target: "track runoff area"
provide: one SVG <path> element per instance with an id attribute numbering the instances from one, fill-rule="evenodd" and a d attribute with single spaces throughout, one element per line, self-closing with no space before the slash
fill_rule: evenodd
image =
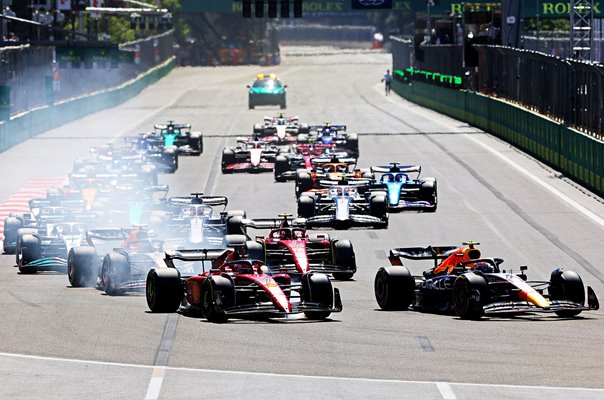
<path id="1" fill-rule="evenodd" d="M 604 293 L 601 269 L 603 201 L 510 146 L 485 133 L 402 100 L 395 95 L 384 96 L 380 79 L 391 63 L 390 55 L 358 50 L 288 48 L 281 66 L 267 70 L 254 66 L 215 68 L 180 68 L 121 106 L 93 114 L 30 140 L 0 154 L 0 164 L 15 177 L 0 188 L 0 210 L 20 209 L 24 197 L 66 178 L 76 158 L 86 157 L 90 147 L 112 142 L 170 120 L 187 123 L 204 133 L 204 153 L 198 157 L 181 157 L 176 174 L 160 176 L 160 183 L 169 185 L 172 197 L 197 191 L 229 197 L 228 209 L 245 209 L 249 218 L 264 218 L 297 211 L 293 183 L 275 183 L 272 174 L 220 174 L 221 149 L 235 144 L 235 136 L 249 135 L 254 124 L 281 111 L 271 106 L 247 110 L 247 86 L 258 73 L 276 73 L 288 86 L 286 115 L 299 115 L 301 122 L 346 124 L 350 132 L 359 132 L 360 168 L 396 162 L 421 165 L 424 175 L 438 178 L 439 204 L 436 213 L 406 212 L 391 214 L 388 229 L 363 229 L 328 231 L 331 236 L 353 241 L 358 269 L 353 280 L 332 282 L 340 291 L 344 309 L 322 322 L 294 319 L 265 321 L 233 320 L 221 325 L 182 314 L 149 314 L 143 293 L 109 297 L 92 288 L 71 288 L 64 273 L 17 274 L 14 255 L 1 255 L 0 282 L 1 319 L 0 342 L 1 398 L 181 398 L 202 396 L 232 398 L 316 398 L 505 399 L 510 398 L 599 399 L 604 397 L 601 375 L 604 365 L 599 349 L 604 345 L 602 311 L 582 313 L 580 318 L 561 319 L 548 314 L 466 321 L 453 316 L 407 311 L 381 312 L 374 297 L 373 284 L 377 268 L 387 265 L 390 248 L 435 245 L 460 245 L 464 241 L 478 241 L 484 254 L 504 258 L 506 267 L 528 266 L 528 278 L 547 281 L 552 268 L 563 267 L 576 271 L 599 294 Z M 406 266 L 417 275 L 430 265 L 411 261 Z"/>

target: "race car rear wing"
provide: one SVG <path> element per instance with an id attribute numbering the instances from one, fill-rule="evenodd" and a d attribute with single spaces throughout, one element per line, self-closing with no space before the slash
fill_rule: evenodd
<path id="1" fill-rule="evenodd" d="M 315 166 L 318 166 L 326 164 L 335 163 L 340 163 L 350 165 L 356 165 L 357 161 L 357 159 L 352 157 L 319 157 L 311 159 L 311 163 Z"/>
<path id="2" fill-rule="evenodd" d="M 130 229 L 116 228 L 100 228 L 98 229 L 87 230 L 87 237 L 91 239 L 108 240 L 125 240 L 130 233 Z"/>
<path id="3" fill-rule="evenodd" d="M 294 218 L 290 215 L 283 215 L 277 218 L 270 218 L 248 219 L 243 219 L 242 224 L 246 227 L 257 229 L 275 229 L 285 227 L 303 227 L 306 225 L 298 218 Z"/>
<path id="4" fill-rule="evenodd" d="M 328 128 L 337 131 L 344 131 L 348 130 L 346 125 L 323 124 L 321 125 L 310 125 L 309 127 L 311 131 L 319 131 L 325 129 L 323 128 Z"/>
<path id="5" fill-rule="evenodd" d="M 391 265 L 402 265 L 401 257 L 404 258 L 414 260 L 434 260 L 436 264 L 438 260 L 446 258 L 459 249 L 459 246 L 429 246 L 424 248 L 420 247 L 396 248 L 390 250 L 389 258 Z"/>
<path id="6" fill-rule="evenodd" d="M 191 128 L 191 124 L 181 124 L 170 123 L 166 124 L 155 124 L 154 127 L 156 129 L 166 129 L 171 126 L 175 128 L 176 129 L 189 129 Z"/>
<path id="7" fill-rule="evenodd" d="M 174 260 L 178 260 L 186 262 L 193 262 L 197 261 L 201 262 L 205 272 L 205 262 L 211 262 L 212 268 L 222 265 L 227 259 L 233 255 L 233 249 L 183 249 L 181 250 L 171 250 L 165 252 L 164 262 L 168 268 L 177 268 L 174 263 Z"/>
<path id="8" fill-rule="evenodd" d="M 395 173 L 416 173 L 421 174 L 421 166 L 417 165 L 399 165 L 399 163 L 394 162 L 389 166 L 371 166 L 371 172 L 386 173 L 390 172 Z"/>
<path id="9" fill-rule="evenodd" d="M 189 205 L 194 203 L 212 206 L 222 206 L 226 207 L 228 204 L 228 198 L 225 196 L 216 196 L 204 195 L 201 193 L 191 193 L 191 196 L 177 196 L 168 198 L 168 203 L 172 205 L 178 206 Z M 195 202 L 192 201 L 195 200 Z"/>
<path id="10" fill-rule="evenodd" d="M 81 199 L 73 199 L 53 201 L 54 200 L 46 199 L 39 198 L 37 199 L 29 199 L 28 203 L 30 210 L 38 210 L 45 207 L 54 206 L 58 206 L 70 209 L 78 210 L 79 209 L 84 209 L 86 205 L 85 201 Z"/>

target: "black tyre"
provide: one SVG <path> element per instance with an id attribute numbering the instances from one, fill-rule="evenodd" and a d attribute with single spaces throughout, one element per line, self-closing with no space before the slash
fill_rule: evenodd
<path id="1" fill-rule="evenodd" d="M 233 305 L 235 301 L 235 291 L 233 282 L 231 280 L 221 276 L 209 276 L 204 282 L 201 288 L 201 310 L 205 318 L 210 322 L 219 323 L 226 322 L 228 319 L 225 309 Z"/>
<path id="2" fill-rule="evenodd" d="M 296 177 L 295 188 L 296 197 L 299 197 L 303 193 L 312 189 L 313 188 L 313 184 L 311 176 L 308 172 L 304 171 L 297 171 Z"/>
<path id="3" fill-rule="evenodd" d="M 467 273 L 457 277 L 453 285 L 452 296 L 453 294 L 453 308 L 455 312 L 461 319 L 478 320 L 484 315 L 483 306 L 489 303 L 488 292 L 488 285 L 484 277 L 478 275 L 473 273 Z"/>
<path id="4" fill-rule="evenodd" d="M 232 216 L 227 216 L 227 235 L 245 235 L 246 233 L 245 225 L 243 223 L 243 217 L 239 215 Z"/>
<path id="5" fill-rule="evenodd" d="M 266 257 L 265 250 L 263 245 L 257 242 L 252 240 L 248 240 L 245 244 L 245 250 L 247 259 L 259 260 L 265 263 L 266 261 Z"/>
<path id="6" fill-rule="evenodd" d="M 188 140 L 189 147 L 194 151 L 199 154 L 203 154 L 203 136 L 199 133 L 191 133 Z"/>
<path id="7" fill-rule="evenodd" d="M 280 109 L 286 109 L 286 103 L 284 102 L 280 104 Z"/>
<path id="8" fill-rule="evenodd" d="M 351 279 L 356 271 L 356 259 L 352 244 L 349 240 L 338 240 L 333 244 L 333 248 L 335 264 L 340 267 L 344 267 L 349 271 L 341 272 L 335 272 L 331 275 L 333 275 L 334 279 L 341 280 L 347 280 Z"/>
<path id="9" fill-rule="evenodd" d="M 576 272 L 563 270 L 561 267 L 552 271 L 548 290 L 551 300 L 564 300 L 573 302 L 583 306 L 585 302 L 585 289 L 581 278 Z M 581 310 L 571 310 L 569 311 L 556 311 L 556 315 L 563 317 L 572 317 L 581 313 Z"/>
<path id="10" fill-rule="evenodd" d="M 102 279 L 102 289 L 109 295 L 116 295 L 123 294 L 125 290 L 120 286 L 122 285 L 130 280 L 131 276 L 129 259 L 124 254 L 116 253 L 109 253 L 104 258 L 102 264 L 102 269 L 101 273 Z"/>
<path id="11" fill-rule="evenodd" d="M 317 303 L 323 306 L 331 308 L 334 303 L 334 293 L 332 284 L 327 275 L 319 273 L 312 273 L 312 272 L 302 276 L 302 288 L 303 286 L 302 300 L 306 302 Z M 314 320 L 323 320 L 329 317 L 332 311 L 305 311 L 304 313 L 307 319 Z"/>
<path id="12" fill-rule="evenodd" d="M 4 219 L 4 231 L 3 250 L 5 254 L 13 254 L 15 253 L 17 237 L 17 230 L 23 227 L 23 223 L 22 219 L 15 217 L 10 216 Z"/>
<path id="13" fill-rule="evenodd" d="M 67 267 L 68 278 L 72 287 L 91 287 L 95 285 L 98 272 L 97 268 L 98 256 L 94 247 L 88 246 L 81 246 L 70 249 L 68 254 Z"/>
<path id="14" fill-rule="evenodd" d="M 346 142 L 345 147 L 347 151 L 351 157 L 358 158 L 360 154 L 359 149 L 358 136 L 355 134 L 349 134 Z"/>
<path id="15" fill-rule="evenodd" d="M 264 128 L 262 124 L 254 124 L 253 127 L 253 133 L 256 134 L 263 135 L 264 131 Z"/>
<path id="16" fill-rule="evenodd" d="M 146 298 L 149 309 L 154 313 L 167 313 L 176 312 L 180 306 L 184 294 L 179 271 L 173 268 L 161 268 L 159 269 L 152 269 L 148 272 L 146 282 Z"/>
<path id="17" fill-rule="evenodd" d="M 41 248 L 39 239 L 31 234 L 24 234 L 18 238 L 16 247 L 17 255 L 17 263 L 20 273 L 25 274 L 32 274 L 37 273 L 38 269 L 36 266 L 27 265 L 41 258 Z"/>
<path id="18" fill-rule="evenodd" d="M 372 216 L 379 218 L 382 220 L 387 220 L 388 216 L 387 212 L 388 210 L 388 205 L 386 196 L 380 195 L 370 197 L 370 212 Z"/>
<path id="19" fill-rule="evenodd" d="M 315 202 L 313 197 L 307 196 L 302 195 L 298 200 L 298 216 L 301 218 L 309 218 L 315 215 Z"/>
<path id="20" fill-rule="evenodd" d="M 228 148 L 223 150 L 222 159 L 221 164 L 223 173 L 230 173 L 231 171 L 226 168 L 228 165 L 236 163 L 235 162 L 235 154 L 233 150 Z"/>
<path id="21" fill-rule="evenodd" d="M 275 160 L 274 173 L 275 181 L 278 182 L 285 182 L 286 180 L 285 178 L 281 176 L 284 173 L 289 171 L 290 169 L 290 164 L 288 158 L 282 155 L 278 155 Z"/>
<path id="22" fill-rule="evenodd" d="M 420 187 L 420 199 L 429 202 L 433 204 L 433 206 L 425 209 L 426 211 L 431 212 L 436 211 L 438 202 L 437 189 L 437 181 L 433 178 L 426 178 L 422 183 Z"/>
<path id="23" fill-rule="evenodd" d="M 407 268 L 403 266 L 395 267 L 383 267 L 378 270 L 374 282 L 374 294 L 377 302 L 381 309 L 386 310 L 406 310 L 414 302 L 415 296 L 415 280 Z"/>

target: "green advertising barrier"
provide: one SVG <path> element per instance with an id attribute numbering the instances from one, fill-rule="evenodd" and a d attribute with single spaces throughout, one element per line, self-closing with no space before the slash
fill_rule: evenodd
<path id="1" fill-rule="evenodd" d="M 154 83 L 169 73 L 175 67 L 175 56 L 161 64 L 151 69 L 131 80 L 113 88 L 58 102 L 53 105 L 40 107 L 14 116 L 7 121 L 0 122 L 0 151 L 4 151 L 9 148 L 41 133 L 80 118 L 91 113 L 116 106 L 134 97 L 146 87 Z"/>
<path id="2" fill-rule="evenodd" d="M 604 197 L 604 142 L 533 112 L 513 105 L 499 99 L 461 90 L 457 90 L 415 81 L 410 84 L 394 79 L 392 88 L 395 92 L 408 100 L 473 125 L 500 138 L 558 170 L 566 176 L 599 195 Z"/>

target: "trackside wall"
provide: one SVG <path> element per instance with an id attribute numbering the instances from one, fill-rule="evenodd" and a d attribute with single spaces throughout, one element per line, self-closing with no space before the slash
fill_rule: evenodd
<path id="1" fill-rule="evenodd" d="M 58 102 L 53 105 L 42 106 L 13 116 L 9 120 L 0 122 L 0 151 L 4 151 L 9 148 L 41 133 L 82 117 L 88 114 L 119 105 L 140 93 L 143 89 L 157 81 L 170 72 L 175 65 L 175 57 L 171 57 L 159 65 L 118 86 L 78 97 Z"/>
<path id="2" fill-rule="evenodd" d="M 393 84 L 393 90 L 406 99 L 475 126 L 500 138 L 549 165 L 600 196 L 604 196 L 604 142 L 598 140 L 543 116 L 515 106 L 496 98 L 484 96 L 478 93 L 452 89 L 415 81 L 410 84 L 395 80 Z"/>

